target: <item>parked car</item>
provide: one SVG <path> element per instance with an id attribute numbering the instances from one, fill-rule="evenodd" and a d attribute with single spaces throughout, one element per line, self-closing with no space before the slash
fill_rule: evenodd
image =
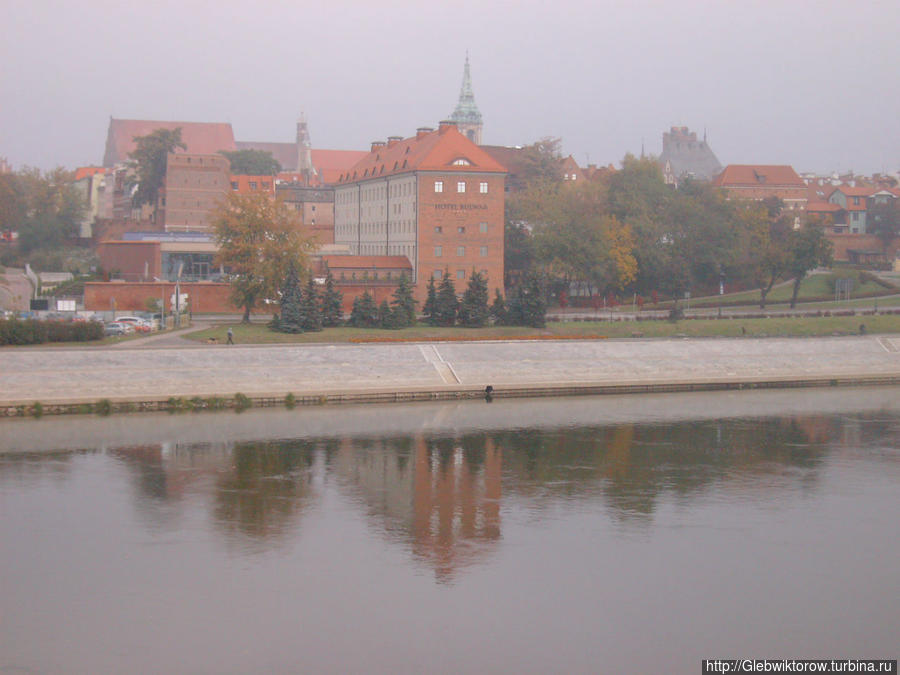
<path id="1" fill-rule="evenodd" d="M 134 316 L 119 316 L 121 317 L 116 317 L 115 322 L 128 324 L 132 326 L 133 330 L 140 332 L 150 332 L 152 328 L 151 324 L 142 318 Z"/>
<path id="2" fill-rule="evenodd" d="M 104 335 L 109 336 L 125 335 L 126 334 L 133 331 L 132 327 L 125 323 L 116 322 L 112 322 L 104 326 Z"/>

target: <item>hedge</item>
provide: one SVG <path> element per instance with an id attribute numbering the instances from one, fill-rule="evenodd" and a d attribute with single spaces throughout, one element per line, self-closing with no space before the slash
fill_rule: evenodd
<path id="1" fill-rule="evenodd" d="M 70 322 L 6 319 L 0 321 L 0 345 L 16 345 L 39 344 L 49 342 L 78 342 L 103 339 L 104 333 L 104 326 L 98 322 Z"/>

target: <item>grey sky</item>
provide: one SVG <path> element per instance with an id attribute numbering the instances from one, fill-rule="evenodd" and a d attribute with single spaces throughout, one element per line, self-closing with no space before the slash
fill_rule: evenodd
<path id="1" fill-rule="evenodd" d="M 900 170 L 900 2 L 725 1 L 539 2 L 458 1 L 273 2 L 165 0 L 106 3 L 96 1 L 7 0 L 0 4 L 0 151 L 15 167 L 95 164 L 101 162 L 109 117 L 232 122 L 237 140 L 292 141 L 299 111 L 307 112 L 314 148 L 367 149 L 370 141 L 393 135 L 412 136 L 417 126 L 432 125 L 451 114 L 458 95 L 466 49 L 470 52 L 475 99 L 484 117 L 484 143 L 513 145 L 557 135 L 579 163 L 619 163 L 625 152 L 661 152 L 661 133 L 676 124 L 707 133 L 721 163 L 790 163 L 799 171 L 854 170 L 865 173 Z"/>

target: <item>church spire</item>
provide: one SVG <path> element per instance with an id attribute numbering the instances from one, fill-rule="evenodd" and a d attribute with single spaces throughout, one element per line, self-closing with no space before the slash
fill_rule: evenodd
<path id="1" fill-rule="evenodd" d="M 477 144 L 481 144 L 482 116 L 475 102 L 471 79 L 468 51 L 467 50 L 459 101 L 449 120 L 455 121 L 460 131 Z"/>

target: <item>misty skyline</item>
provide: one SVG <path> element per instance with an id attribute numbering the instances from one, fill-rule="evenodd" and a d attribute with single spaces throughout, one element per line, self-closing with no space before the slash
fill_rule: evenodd
<path id="1" fill-rule="evenodd" d="M 250 5 L 232 2 L 66 3 L 61 0 L 37 0 L 31 3 L 6 3 L 0 10 L 5 39 L 0 42 L 0 153 L 16 168 L 100 164 L 110 118 L 231 122 L 237 140 L 290 142 L 301 110 L 307 115 L 313 148 L 362 149 L 390 135 L 411 136 L 419 126 L 435 126 L 455 109 L 468 49 L 475 97 L 484 119 L 484 144 L 525 145 L 546 136 L 561 137 L 564 151 L 581 164 L 618 164 L 626 152 L 660 154 L 663 131 L 683 124 L 707 139 L 722 164 L 791 164 L 797 171 L 897 172 L 900 168 L 900 93 L 896 84 L 900 69 L 900 2 L 754 2 L 573 2 L 548 6 L 533 2 L 460 2 L 436 5 L 402 1 Z"/>

